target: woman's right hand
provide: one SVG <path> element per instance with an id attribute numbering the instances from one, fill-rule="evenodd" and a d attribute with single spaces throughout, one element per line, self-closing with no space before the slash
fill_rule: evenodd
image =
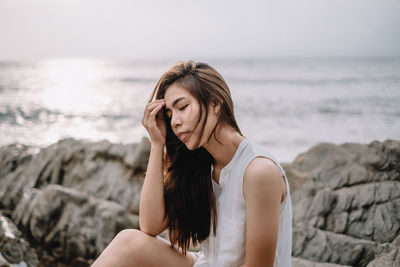
<path id="1" fill-rule="evenodd" d="M 148 132 L 150 136 L 151 142 L 153 144 L 160 145 L 164 146 L 166 138 L 166 126 L 161 110 L 163 106 L 165 106 L 165 99 L 158 99 L 151 102 L 146 105 L 142 121 L 143 126 L 145 127 Z"/>

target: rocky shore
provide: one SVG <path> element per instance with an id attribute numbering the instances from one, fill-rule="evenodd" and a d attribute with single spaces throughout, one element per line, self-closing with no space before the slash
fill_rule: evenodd
<path id="1" fill-rule="evenodd" d="M 17 144 L 0 147 L 0 266 L 89 266 L 119 231 L 128 228 L 138 228 L 138 213 L 141 187 L 146 169 L 150 145 L 146 138 L 139 143 L 127 145 L 113 144 L 106 141 L 94 143 L 82 140 L 64 139 L 44 149 Z M 291 163 L 283 164 L 291 187 L 294 218 L 292 256 L 293 267 L 376 266 L 400 266 L 400 141 L 388 140 L 382 142 L 375 141 L 369 144 L 348 143 L 340 145 L 322 143 L 301 154 Z"/>

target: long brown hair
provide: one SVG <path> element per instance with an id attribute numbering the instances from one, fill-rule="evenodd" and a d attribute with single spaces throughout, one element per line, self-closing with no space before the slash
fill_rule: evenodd
<path id="1" fill-rule="evenodd" d="M 171 127 L 170 121 L 164 109 L 163 114 L 167 129 L 166 138 L 166 154 L 164 158 L 165 176 L 164 189 L 165 214 L 167 221 L 171 246 L 177 244 L 185 254 L 191 242 L 195 245 L 205 240 L 213 228 L 213 234 L 216 235 L 217 212 L 215 199 L 212 186 L 211 166 L 215 161 L 208 151 L 202 147 L 190 151 L 174 133 Z M 210 103 L 220 103 L 220 115 L 216 125 L 208 139 L 213 135 L 216 139 L 215 131 L 219 123 L 225 123 L 229 125 L 242 135 L 234 116 L 233 104 L 229 88 L 221 75 L 213 68 L 205 63 L 190 61 L 185 62 L 180 61 L 163 74 L 157 83 L 150 97 L 149 102 L 155 98 L 159 99 L 163 98 L 168 87 L 174 83 L 183 87 L 197 100 L 201 107 L 196 129 L 199 125 L 204 110 L 205 118 L 201 126 L 201 133 L 196 146 L 198 148 L 208 116 L 208 107 Z"/>

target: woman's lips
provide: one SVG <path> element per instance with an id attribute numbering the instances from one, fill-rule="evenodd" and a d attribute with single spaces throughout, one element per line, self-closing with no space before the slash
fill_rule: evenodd
<path id="1" fill-rule="evenodd" d="M 185 142 L 188 138 L 190 134 L 190 132 L 184 132 L 179 134 L 179 139 L 183 142 Z"/>

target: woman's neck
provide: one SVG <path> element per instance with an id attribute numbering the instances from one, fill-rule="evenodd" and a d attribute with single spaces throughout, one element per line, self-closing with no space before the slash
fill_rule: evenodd
<path id="1" fill-rule="evenodd" d="M 239 134 L 236 130 L 229 126 L 223 125 L 218 125 L 215 134 L 216 138 L 215 138 L 213 134 L 209 141 L 203 147 L 211 154 L 215 161 L 214 168 L 220 170 L 229 163 L 232 159 L 239 145 L 244 138 L 244 137 Z M 220 143 L 215 139 L 217 138 L 221 143 Z"/>

